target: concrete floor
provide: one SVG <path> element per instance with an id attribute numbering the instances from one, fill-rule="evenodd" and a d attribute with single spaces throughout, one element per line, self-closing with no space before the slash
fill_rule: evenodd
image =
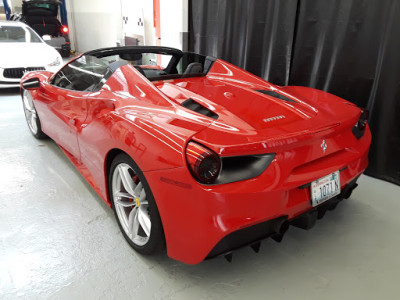
<path id="1" fill-rule="evenodd" d="M 400 187 L 365 176 L 360 177 L 359 186 L 350 199 L 340 204 L 336 210 L 328 213 L 312 230 L 306 231 L 291 227 L 280 245 L 270 240 L 263 242 L 259 255 L 248 248 L 236 252 L 230 265 L 222 258 L 213 259 L 194 266 L 185 265 L 168 258 L 164 253 L 149 258 L 138 255 L 127 245 L 120 232 L 111 209 L 95 193 L 56 145 L 51 141 L 38 141 L 32 137 L 25 122 L 21 101 L 17 91 L 0 91 L 0 299 L 224 299 L 381 299 L 400 299 L 399 275 L 400 271 Z"/>

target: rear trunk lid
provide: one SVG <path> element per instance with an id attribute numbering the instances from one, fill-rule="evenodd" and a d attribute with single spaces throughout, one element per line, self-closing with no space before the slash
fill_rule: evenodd
<path id="1" fill-rule="evenodd" d="M 187 109 L 209 116 L 213 123 L 207 128 L 194 137 L 212 146 L 218 153 L 231 153 L 234 148 L 241 148 L 238 153 L 248 147 L 248 151 L 265 151 L 267 146 L 271 152 L 276 147 L 285 148 L 294 143 L 312 137 L 318 137 L 330 134 L 345 129 L 350 131 L 359 117 L 360 111 L 356 106 L 340 98 L 325 92 L 305 87 L 273 87 L 268 89 L 264 87 L 250 87 L 240 84 L 204 77 L 201 77 L 172 82 L 161 82 L 156 85 L 161 91 L 176 102 L 180 103 L 183 111 Z M 190 101 L 190 106 L 185 105 Z"/>
<path id="2" fill-rule="evenodd" d="M 56 1 L 43 1 L 37 0 L 39 1 L 33 1 L 25 2 L 25 0 L 22 4 L 22 10 L 23 16 L 40 16 L 47 17 L 49 16 L 53 17 L 57 17 L 58 13 L 58 8 L 61 3 L 62 2 Z"/>
<path id="3" fill-rule="evenodd" d="M 177 103 L 177 113 L 194 119 L 195 115 L 202 114 L 210 120 L 210 125 L 194 134 L 191 139 L 209 147 L 221 156 L 233 156 L 275 153 L 275 158 L 271 166 L 284 184 L 291 187 L 301 185 L 342 169 L 350 164 L 367 151 L 370 140 L 369 130 L 366 139 L 359 140 L 352 134 L 352 129 L 360 117 L 361 110 L 353 104 L 329 93 L 306 87 L 281 87 L 275 86 L 257 77 L 226 63 L 213 66 L 213 73 L 201 77 L 155 82 L 156 87 L 171 99 Z"/>

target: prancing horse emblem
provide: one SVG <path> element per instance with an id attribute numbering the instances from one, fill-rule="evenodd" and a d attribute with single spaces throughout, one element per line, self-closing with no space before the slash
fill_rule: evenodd
<path id="1" fill-rule="evenodd" d="M 321 149 L 322 147 L 324 154 L 327 148 L 327 145 L 325 141 L 326 140 L 323 140 L 321 145 Z"/>

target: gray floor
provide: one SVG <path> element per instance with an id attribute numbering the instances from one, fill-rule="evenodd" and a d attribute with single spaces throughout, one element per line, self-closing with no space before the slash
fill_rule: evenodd
<path id="1" fill-rule="evenodd" d="M 269 240 L 263 243 L 259 254 L 255 254 L 248 248 L 236 252 L 230 265 L 222 258 L 207 261 L 195 266 L 188 266 L 172 260 L 162 254 L 151 257 L 140 256 L 130 249 L 120 233 L 112 212 L 94 192 L 60 150 L 52 141 L 38 141 L 32 137 L 25 122 L 19 92 L 0 92 L 0 299 L 194 299 L 259 299 L 400 299 L 400 217 L 400 187 L 365 176 L 360 178 L 359 187 L 350 199 L 343 203 L 334 211 L 329 212 L 310 232 L 291 227 L 281 245 Z"/>

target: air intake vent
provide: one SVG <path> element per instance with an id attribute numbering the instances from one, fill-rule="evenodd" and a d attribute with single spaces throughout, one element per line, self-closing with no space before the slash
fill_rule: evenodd
<path id="1" fill-rule="evenodd" d="M 292 102 L 296 103 L 296 101 L 278 93 L 274 91 L 268 90 L 256 90 L 256 91 L 266 95 L 268 95 L 278 99 L 290 102 Z"/>
<path id="2" fill-rule="evenodd" d="M 193 100 L 193 99 L 190 98 L 181 103 L 182 106 L 187 108 L 198 113 L 203 115 L 214 119 L 218 119 L 219 116 L 215 113 L 202 105 Z"/>

